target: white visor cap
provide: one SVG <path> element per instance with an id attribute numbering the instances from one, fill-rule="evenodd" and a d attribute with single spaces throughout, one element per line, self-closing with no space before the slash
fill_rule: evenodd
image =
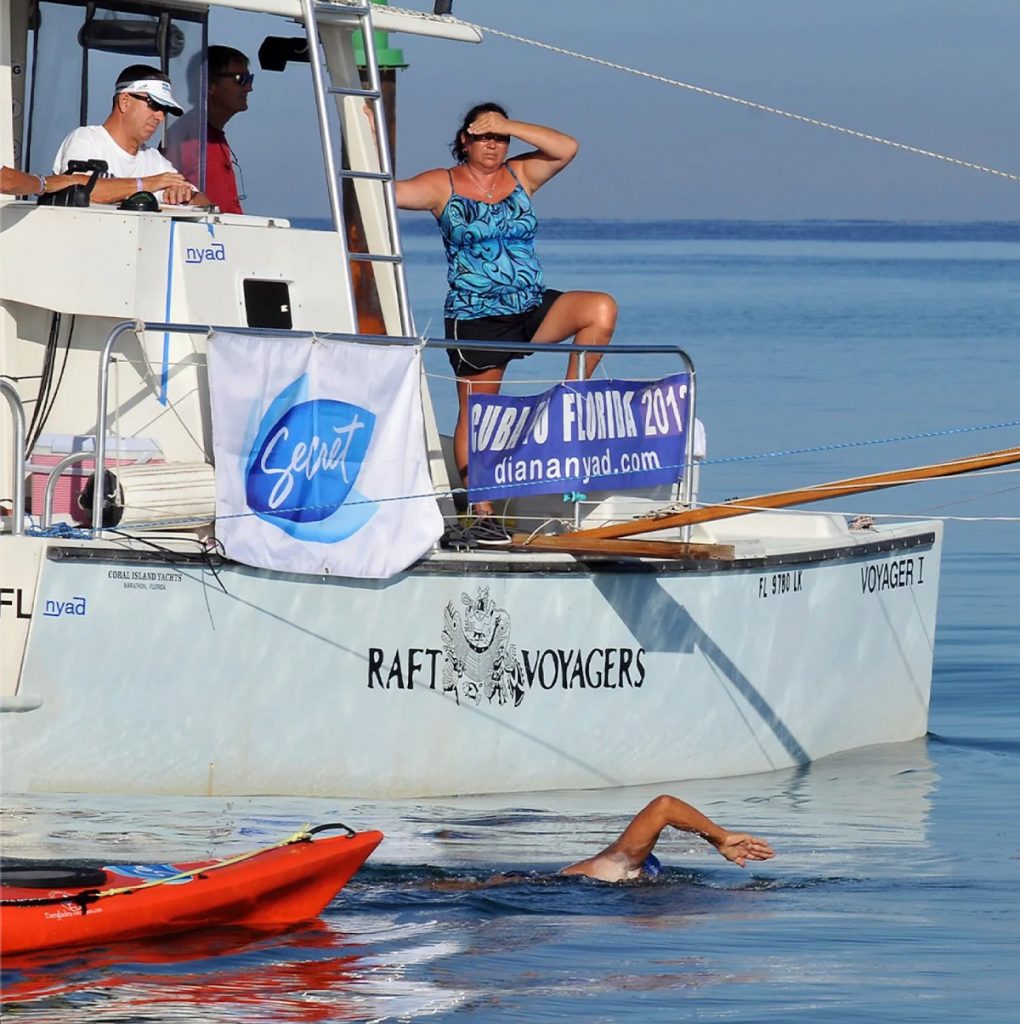
<path id="1" fill-rule="evenodd" d="M 183 115 L 183 109 L 172 96 L 170 83 L 154 79 L 140 79 L 119 84 L 116 88 L 116 93 L 141 93 L 150 97 L 177 117 Z"/>

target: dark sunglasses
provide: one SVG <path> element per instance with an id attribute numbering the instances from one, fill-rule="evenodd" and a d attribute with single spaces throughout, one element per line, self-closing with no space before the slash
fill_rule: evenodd
<path id="1" fill-rule="evenodd" d="M 166 114 L 170 112 L 171 108 L 164 106 L 147 94 L 127 93 L 131 97 L 146 103 L 150 110 Z"/>
<path id="2" fill-rule="evenodd" d="M 475 135 L 468 133 L 468 139 L 472 142 L 492 141 L 503 144 L 508 144 L 511 136 L 507 135 L 494 133 L 489 132 Z"/>
<path id="3" fill-rule="evenodd" d="M 209 77 L 223 77 L 230 78 L 239 86 L 243 87 L 253 84 L 255 75 L 250 72 L 238 73 L 220 72 L 218 73 L 212 73 Z"/>

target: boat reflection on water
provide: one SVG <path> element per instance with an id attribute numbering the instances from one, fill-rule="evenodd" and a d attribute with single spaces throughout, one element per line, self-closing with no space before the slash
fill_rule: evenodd
<path id="1" fill-rule="evenodd" d="M 3 962 L 0 1004 L 8 1014 L 22 1007 L 33 1015 L 48 1008 L 56 1019 L 78 1019 L 82 1011 L 108 1022 L 150 1019 L 281 1021 L 359 1020 L 418 1012 L 426 1006 L 454 1006 L 460 1001 L 455 989 L 441 993 L 425 980 L 408 986 L 377 951 L 370 954 L 359 938 L 321 920 L 281 934 L 233 928 L 187 934 L 157 941 L 129 942 L 98 948 L 26 955 Z"/>

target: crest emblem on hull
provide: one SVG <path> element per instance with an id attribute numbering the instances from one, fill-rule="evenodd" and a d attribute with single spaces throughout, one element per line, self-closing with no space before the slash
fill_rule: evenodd
<path id="1" fill-rule="evenodd" d="M 505 609 L 497 608 L 486 587 L 481 587 L 473 599 L 466 593 L 461 594 L 462 614 L 458 612 L 452 601 L 446 604 L 442 637 L 444 658 L 442 688 L 444 693 L 452 693 L 459 705 L 461 698 L 479 705 L 483 698 L 491 704 L 519 706 L 525 694 L 522 669 L 516 646 L 510 643 L 510 617 Z"/>

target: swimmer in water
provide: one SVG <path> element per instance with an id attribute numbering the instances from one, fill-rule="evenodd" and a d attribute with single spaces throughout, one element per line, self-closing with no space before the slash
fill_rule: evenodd
<path id="1" fill-rule="evenodd" d="M 689 804 L 675 797 L 663 795 L 654 799 L 636 815 L 618 839 L 596 855 L 563 868 L 559 873 L 563 875 L 582 875 L 605 882 L 617 882 L 656 877 L 661 867 L 652 852 L 663 830 L 668 826 L 699 835 L 715 847 L 722 856 L 741 867 L 748 861 L 760 861 L 772 858 L 775 852 L 765 840 L 743 833 L 731 832 L 720 826 Z"/>
<path id="2" fill-rule="evenodd" d="M 655 879 L 662 867 L 652 852 L 663 830 L 668 826 L 699 835 L 715 847 L 724 858 L 743 868 L 747 861 L 764 861 L 772 858 L 775 853 L 767 841 L 744 833 L 731 832 L 714 822 L 691 805 L 675 797 L 662 794 L 637 813 L 620 837 L 595 856 L 561 868 L 558 875 L 583 875 L 593 879 L 611 883 Z M 442 891 L 466 891 L 522 882 L 537 877 L 516 872 L 495 875 L 485 880 L 443 879 L 430 883 L 429 888 Z"/>

